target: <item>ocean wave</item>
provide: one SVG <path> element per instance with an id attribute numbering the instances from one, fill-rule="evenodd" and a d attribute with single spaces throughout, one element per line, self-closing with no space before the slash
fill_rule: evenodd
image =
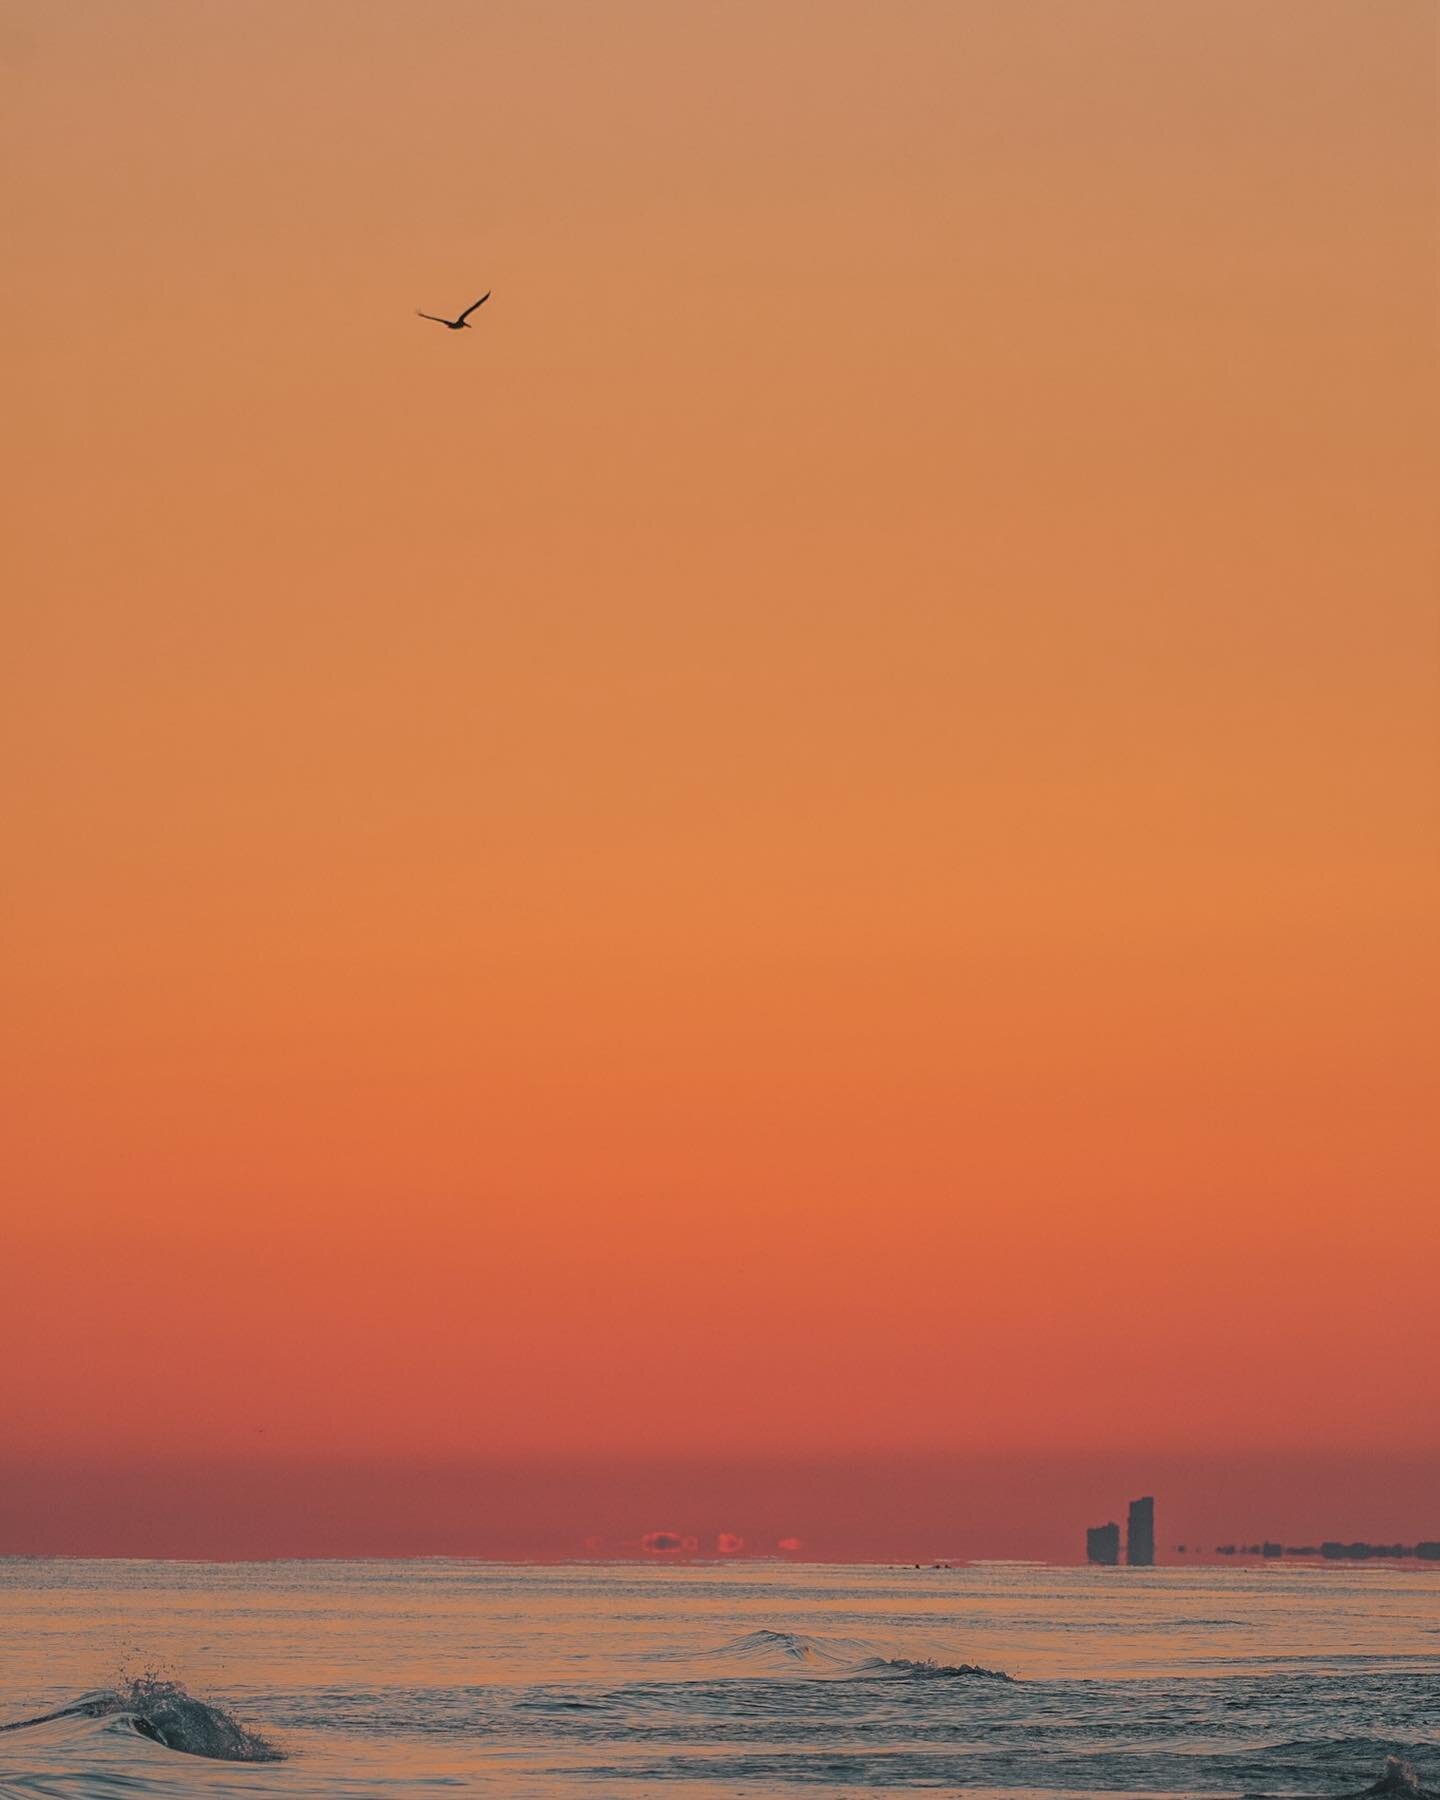
<path id="1" fill-rule="evenodd" d="M 908 1679 L 935 1679 L 939 1680 L 974 1679 L 1013 1683 L 1015 1677 L 1004 1671 L 969 1663 L 949 1664 L 926 1658 L 918 1659 L 873 1657 L 867 1660 L 856 1673 L 862 1674 L 891 1675 Z"/>
<path id="2" fill-rule="evenodd" d="M 814 1669 L 832 1670 L 852 1665 L 872 1653 L 872 1647 L 860 1641 L 819 1637 L 785 1630 L 760 1628 L 702 1653 L 705 1658 L 726 1663 L 765 1667 L 800 1665 Z"/>
<path id="3" fill-rule="evenodd" d="M 743 1665 L 747 1673 L 800 1671 L 833 1677 L 870 1678 L 1015 1680 L 1006 1672 L 966 1662 L 950 1663 L 933 1658 L 887 1655 L 871 1641 L 843 1638 L 828 1638 L 763 1627 L 706 1652 L 707 1661 Z"/>
<path id="4" fill-rule="evenodd" d="M 133 1677 L 115 1689 L 95 1691 L 47 1714 L 0 1725 L 0 1732 L 16 1732 L 68 1720 L 91 1719 L 104 1720 L 108 1727 L 130 1731 L 169 1750 L 213 1760 L 252 1763 L 284 1761 L 284 1753 L 259 1734 L 244 1727 L 229 1712 L 191 1696 L 182 1684 L 150 1674 Z"/>
<path id="5" fill-rule="evenodd" d="M 1413 1765 L 1403 1757 L 1391 1755 L 1386 1758 L 1383 1772 L 1377 1780 L 1364 1788 L 1330 1796 L 1328 1800 L 1440 1800 L 1440 1793 L 1423 1786 Z M 1266 1796 L 1246 1795 L 1243 1800 L 1267 1800 Z"/>

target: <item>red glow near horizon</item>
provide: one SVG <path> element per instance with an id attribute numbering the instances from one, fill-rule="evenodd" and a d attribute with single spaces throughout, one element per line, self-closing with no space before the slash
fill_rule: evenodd
<path id="1" fill-rule="evenodd" d="M 1425 7 L 1226 0 L 678 6 L 504 6 L 65 7 L 15 0 L 7 250 L 22 275 L 0 294 L 6 415 L 5 909 L 0 1100 L 7 1219 L 0 1279 L 0 1545 L 431 1545 L 572 1554 L 1071 1554 L 1081 1526 L 1172 1472 L 1169 1536 L 1430 1531 L 1405 1468 L 1435 1469 L 1438 873 L 1436 868 L 1433 20 Z M 490 288 L 474 331 L 450 335 L 413 317 Z M 107 272 L 104 329 L 80 315 L 100 244 Z M 166 1498 L 193 1468 L 195 1520 Z"/>

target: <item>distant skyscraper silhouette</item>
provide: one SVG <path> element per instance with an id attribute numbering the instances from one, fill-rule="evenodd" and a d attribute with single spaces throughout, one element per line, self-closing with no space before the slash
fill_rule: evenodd
<path id="1" fill-rule="evenodd" d="M 1152 1497 L 1144 1497 L 1132 1501 L 1129 1506 L 1126 1545 L 1126 1559 L 1128 1567 L 1153 1566 L 1155 1558 L 1154 1513 L 1154 1501 Z"/>
<path id="2" fill-rule="evenodd" d="M 1086 1535 L 1087 1558 L 1090 1563 L 1106 1566 L 1118 1565 L 1120 1546 L 1120 1529 L 1117 1523 L 1111 1522 L 1100 1526 L 1088 1528 Z"/>

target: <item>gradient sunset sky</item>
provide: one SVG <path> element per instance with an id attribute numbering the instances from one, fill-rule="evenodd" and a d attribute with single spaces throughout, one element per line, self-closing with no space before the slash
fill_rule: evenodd
<path id="1" fill-rule="evenodd" d="M 1063 1512 L 1066 1468 L 1270 1457 L 1264 1528 L 1309 1518 L 1314 1472 L 1403 1458 L 1440 1492 L 1437 1116 L 1436 9 L 1417 0 L 2 0 L 4 540 L 4 1254 L 0 1271 L 0 1465 L 33 1484 L 37 1519 L 84 1469 L 160 1481 L 183 1462 L 319 1482 L 364 1463 L 403 1511 L 407 1469 L 563 1462 L 575 1534 L 625 1518 L 601 1465 L 775 1469 L 794 1459 L 971 1458 L 980 1513 L 1003 1516 L 1006 1455 L 1043 1460 Z M 823 1481 L 772 1524 L 825 1537 Z M 513 1541 L 491 1513 L 456 1525 L 464 1549 Z M 424 323 L 490 289 L 468 334 Z"/>

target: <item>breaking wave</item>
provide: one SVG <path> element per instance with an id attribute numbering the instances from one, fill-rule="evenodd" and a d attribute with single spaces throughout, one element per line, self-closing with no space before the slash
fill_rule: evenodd
<path id="1" fill-rule="evenodd" d="M 1440 1800 L 1440 1795 L 1423 1786 L 1413 1765 L 1400 1756 L 1390 1755 L 1386 1757 L 1383 1773 L 1378 1780 L 1365 1788 L 1332 1797 L 1332 1800 Z M 1266 1800 L 1265 1796 L 1246 1795 L 1244 1800 Z"/>
<path id="2" fill-rule="evenodd" d="M 262 1736 L 244 1727 L 229 1712 L 191 1696 L 182 1684 L 149 1674 L 132 1678 L 115 1689 L 94 1692 L 48 1714 L 0 1725 L 0 1732 L 15 1732 L 67 1720 L 102 1719 L 112 1728 L 127 1729 L 167 1749 L 199 1757 L 228 1762 L 263 1763 L 284 1761 L 284 1753 Z"/>
<path id="3" fill-rule="evenodd" d="M 1015 1677 L 1004 1671 L 969 1663 L 947 1664 L 930 1659 L 882 1658 L 871 1658 L 858 1672 L 862 1674 L 892 1675 L 910 1679 L 974 1679 L 1013 1683 Z"/>
<path id="4" fill-rule="evenodd" d="M 1015 1679 L 1006 1672 L 970 1663 L 949 1663 L 930 1658 L 911 1658 L 883 1655 L 874 1644 L 858 1639 L 826 1638 L 772 1629 L 759 1629 L 709 1651 L 708 1659 L 726 1664 L 745 1666 L 747 1673 L 797 1670 L 842 1677 L 892 1677 L 910 1679 L 976 1679 L 1009 1682 Z"/>

